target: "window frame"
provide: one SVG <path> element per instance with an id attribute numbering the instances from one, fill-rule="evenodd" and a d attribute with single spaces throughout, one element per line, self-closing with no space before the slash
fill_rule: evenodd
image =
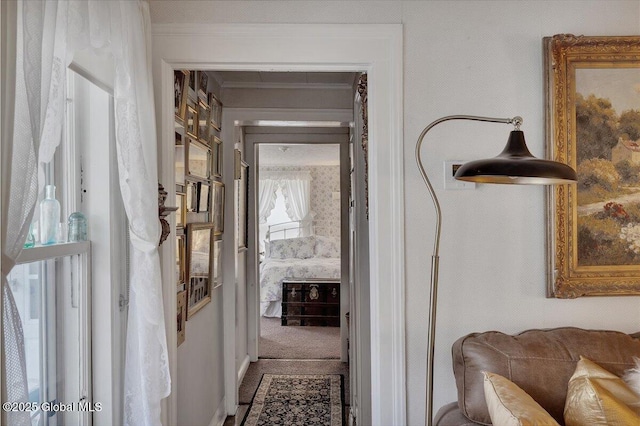
<path id="1" fill-rule="evenodd" d="M 39 401 L 44 402 L 56 402 L 69 403 L 83 401 L 92 401 L 92 387 L 91 330 L 92 326 L 91 307 L 91 241 L 86 241 L 75 242 L 33 247 L 21 251 L 16 260 L 16 265 L 26 264 L 36 262 L 46 262 L 67 257 L 71 257 L 69 275 L 77 274 L 76 301 L 80 310 L 77 313 L 79 342 L 78 350 L 79 358 L 78 383 L 79 401 L 59 400 L 56 393 L 50 389 L 49 382 L 58 381 L 55 375 L 57 371 L 57 310 L 56 301 L 59 296 L 56 291 L 50 298 L 41 293 L 40 328 L 40 335 L 48 338 L 41 338 L 40 353 L 45 355 L 45 359 L 41 361 L 41 387 Z M 78 425 L 88 425 L 92 424 L 91 412 L 85 411 L 77 411 Z M 47 268 L 42 268 L 48 274 L 52 273 L 56 283 L 61 274 L 57 267 L 51 271 Z M 48 425 L 50 417 L 45 413 L 43 417 L 44 425 Z M 71 316 L 70 312 L 63 309 L 62 313 L 67 319 Z M 53 352 L 56 356 L 53 360 L 47 357 Z M 73 261 L 78 255 L 78 262 Z M 51 316 L 53 314 L 53 321 L 49 321 Z M 47 346 L 53 344 L 52 348 Z"/>

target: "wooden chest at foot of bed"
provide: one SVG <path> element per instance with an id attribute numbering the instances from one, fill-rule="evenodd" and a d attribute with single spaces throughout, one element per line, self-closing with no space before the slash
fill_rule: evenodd
<path id="1" fill-rule="evenodd" d="M 284 279 L 282 285 L 282 309 L 281 320 L 283 326 L 291 325 L 308 326 L 340 326 L 340 281 L 329 279 Z"/>

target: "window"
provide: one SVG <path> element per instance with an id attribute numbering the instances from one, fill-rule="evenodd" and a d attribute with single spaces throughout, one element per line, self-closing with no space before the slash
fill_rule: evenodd
<path id="1" fill-rule="evenodd" d="M 89 241 L 41 246 L 37 237 L 35 247 L 23 250 L 8 278 L 19 312 L 24 332 L 29 399 L 37 409 L 31 410 L 32 425 L 48 425 L 121 424 L 121 411 L 127 290 L 127 261 L 128 245 L 126 220 L 119 190 L 114 135 L 113 99 L 109 92 L 76 72 L 68 70 L 66 119 L 63 138 L 54 159 L 45 169 L 46 183 L 56 185 L 56 198 L 60 203 L 60 236 L 66 236 L 66 223 L 70 213 L 80 211 L 87 217 Z M 93 371 L 92 365 L 100 366 Z"/>
<path id="2" fill-rule="evenodd" d="M 90 334 L 88 286 L 89 242 L 80 242 L 68 244 L 36 247 L 24 251 L 8 278 L 22 322 L 24 336 L 29 400 L 32 404 L 30 412 L 33 425 L 86 424 L 90 412 L 88 405 L 91 401 L 90 370 Z"/>

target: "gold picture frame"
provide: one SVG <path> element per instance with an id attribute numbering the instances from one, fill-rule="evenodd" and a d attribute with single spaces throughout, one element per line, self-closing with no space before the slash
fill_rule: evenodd
<path id="1" fill-rule="evenodd" d="M 210 204 L 210 192 L 211 192 L 209 183 L 202 182 L 198 182 L 198 197 L 197 195 L 198 200 L 197 205 L 198 205 L 197 212 L 200 213 L 209 212 Z"/>
<path id="2" fill-rule="evenodd" d="M 176 235 L 176 285 L 179 287 L 183 286 L 186 282 L 186 237 L 184 233 Z"/>
<path id="3" fill-rule="evenodd" d="M 211 134 L 210 138 L 211 154 L 212 152 L 211 163 L 212 168 L 211 172 L 211 176 L 218 177 L 222 177 L 222 161 L 223 159 L 222 154 L 223 144 L 222 140 L 215 136 L 216 135 Z"/>
<path id="4" fill-rule="evenodd" d="M 222 182 L 216 181 L 212 181 L 211 210 L 211 221 L 214 226 L 214 231 L 216 235 L 218 235 L 224 232 L 224 216 L 225 186 Z"/>
<path id="5" fill-rule="evenodd" d="M 189 77 L 190 73 L 185 70 L 174 70 L 174 97 L 175 102 L 174 111 L 176 118 L 180 120 L 180 121 L 184 120 L 186 109 L 188 95 L 189 81 Z"/>
<path id="6" fill-rule="evenodd" d="M 186 202 L 185 201 L 186 206 L 185 211 L 186 209 L 185 217 L 187 213 L 192 213 L 197 211 L 197 193 L 198 183 L 193 181 L 187 181 L 185 186 Z"/>
<path id="7" fill-rule="evenodd" d="M 198 110 L 198 137 L 199 141 L 207 145 L 209 142 L 208 138 L 209 138 L 210 127 L 209 123 L 210 109 L 205 105 L 199 103 L 197 108 Z"/>
<path id="8" fill-rule="evenodd" d="M 208 179 L 210 176 L 211 168 L 210 164 L 211 158 L 211 150 L 205 145 L 192 139 L 187 139 L 186 159 L 185 163 L 186 167 L 186 178 Z"/>
<path id="9" fill-rule="evenodd" d="M 215 130 L 221 131 L 222 104 L 218 98 L 212 93 L 208 93 L 208 104 L 210 108 L 210 119 L 211 123 Z"/>
<path id="10" fill-rule="evenodd" d="M 176 206 L 179 208 L 176 212 L 176 227 L 180 228 L 185 226 L 186 222 L 187 201 L 187 197 L 186 193 L 180 192 L 176 192 Z"/>
<path id="11" fill-rule="evenodd" d="M 547 157 L 574 167 L 579 177 L 576 184 L 550 186 L 547 193 L 547 230 L 548 296 L 562 298 L 640 294 L 640 191 L 632 188 L 640 186 L 640 79 L 640 36 L 596 37 L 561 34 L 544 38 Z"/>
<path id="12" fill-rule="evenodd" d="M 208 78 L 209 80 L 208 74 L 204 71 L 198 71 L 198 100 L 205 105 L 208 101 Z"/>
<path id="13" fill-rule="evenodd" d="M 222 243 L 223 245 L 222 237 L 218 235 L 214 237 L 213 250 L 213 254 L 212 281 L 214 289 L 222 285 L 222 252 Z"/>
<path id="14" fill-rule="evenodd" d="M 188 88 L 188 103 L 195 105 L 198 101 L 197 89 L 198 83 L 198 72 L 193 70 L 189 71 Z"/>
<path id="15" fill-rule="evenodd" d="M 192 223 L 187 225 L 187 266 L 188 318 L 189 319 L 203 307 L 211 301 L 212 279 L 213 231 L 213 224 L 209 223 Z"/>
<path id="16" fill-rule="evenodd" d="M 182 136 L 176 132 L 176 142 L 174 154 L 174 164 L 175 162 L 174 171 L 175 183 L 179 185 L 184 185 L 185 181 L 185 145 L 182 140 Z"/>
<path id="17" fill-rule="evenodd" d="M 186 330 L 187 308 L 187 291 L 183 290 L 178 292 L 176 296 L 177 302 L 176 322 L 177 332 L 177 346 L 180 346 L 186 339 Z"/>
<path id="18" fill-rule="evenodd" d="M 196 140 L 198 139 L 198 113 L 196 109 L 191 105 L 187 105 L 186 110 L 185 124 L 185 129 L 186 135 Z"/>

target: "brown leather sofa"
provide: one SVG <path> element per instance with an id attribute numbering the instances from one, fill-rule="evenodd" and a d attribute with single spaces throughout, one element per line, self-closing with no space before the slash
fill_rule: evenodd
<path id="1" fill-rule="evenodd" d="M 458 401 L 444 406 L 437 413 L 434 421 L 437 426 L 490 425 L 491 421 L 484 398 L 483 371 L 493 372 L 508 378 L 529 394 L 562 425 L 564 405 L 569 381 L 581 356 L 585 357 L 618 376 L 635 365 L 633 357 L 640 357 L 640 333 L 631 335 L 616 331 L 588 330 L 570 327 L 562 328 L 529 330 L 516 335 L 509 335 L 494 331 L 470 334 L 457 340 L 452 348 L 454 374 L 458 392 Z"/>

